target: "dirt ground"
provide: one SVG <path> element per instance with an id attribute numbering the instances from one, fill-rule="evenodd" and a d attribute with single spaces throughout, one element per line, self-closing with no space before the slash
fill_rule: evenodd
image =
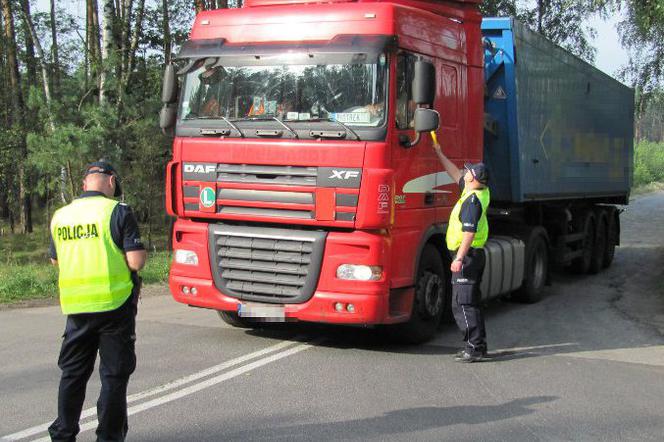
<path id="1" fill-rule="evenodd" d="M 635 197 L 621 216 L 622 230 L 622 242 L 616 253 L 616 259 L 613 266 L 605 273 L 609 281 L 609 287 L 616 289 L 613 304 L 617 309 L 631 319 L 655 329 L 664 336 L 664 191 L 657 191 Z"/>

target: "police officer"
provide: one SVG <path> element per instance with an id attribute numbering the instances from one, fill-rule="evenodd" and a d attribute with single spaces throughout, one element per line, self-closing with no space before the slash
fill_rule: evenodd
<path id="1" fill-rule="evenodd" d="M 475 362 L 487 357 L 487 348 L 484 318 L 480 305 L 481 296 L 480 285 L 485 265 L 485 256 L 483 247 L 488 237 L 488 225 L 486 213 L 490 202 L 490 192 L 487 186 L 489 177 L 487 169 L 483 163 L 471 164 L 467 162 L 463 170 L 459 170 L 443 153 L 439 144 L 434 142 L 434 149 L 445 170 L 460 187 L 461 195 L 451 213 L 447 231 L 446 242 L 452 261 L 451 265 L 452 279 L 452 308 L 456 323 L 464 334 L 465 348 L 456 355 L 455 359 L 460 362 Z"/>
<path id="2" fill-rule="evenodd" d="M 119 177 L 112 165 L 104 160 L 87 165 L 81 196 L 55 213 L 51 222 L 51 243 L 50 254 L 52 262 L 59 267 L 60 306 L 67 319 L 58 364 L 62 372 L 58 396 L 58 417 L 48 429 L 53 441 L 74 441 L 79 431 L 79 420 L 85 396 L 86 385 L 94 367 L 98 351 L 100 356 L 100 375 L 102 387 L 97 405 L 98 418 L 97 441 L 123 441 L 128 431 L 126 395 L 129 378 L 135 368 L 135 314 L 140 282 L 137 273 L 145 265 L 146 253 L 141 241 L 136 219 L 128 206 L 110 198 L 122 195 Z"/>

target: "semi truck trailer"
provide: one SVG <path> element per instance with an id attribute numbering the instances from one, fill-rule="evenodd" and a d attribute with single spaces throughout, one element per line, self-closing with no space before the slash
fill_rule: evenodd
<path id="1" fill-rule="evenodd" d="M 466 162 L 485 161 L 491 173 L 490 238 L 486 246 L 487 264 L 481 285 L 484 301 L 506 294 L 525 302 L 538 302 L 554 267 L 591 275 L 610 265 L 620 238 L 620 207 L 629 202 L 633 157 L 633 91 L 513 19 L 480 17 L 477 0 L 417 1 L 330 0 L 323 3 L 306 0 L 245 0 L 243 8 L 198 13 L 188 41 L 182 45 L 175 64 L 165 69 L 160 126 L 174 135 L 173 154 L 166 170 L 166 209 L 176 219 L 173 231 L 174 256 L 168 282 L 175 301 L 218 311 L 222 320 L 237 327 L 254 327 L 264 319 L 388 327 L 404 340 L 417 343 L 431 338 L 451 308 L 449 263 L 444 238 L 450 212 L 459 195 L 459 186 L 440 167 L 428 132 L 435 129 L 444 153 L 460 167 Z"/>

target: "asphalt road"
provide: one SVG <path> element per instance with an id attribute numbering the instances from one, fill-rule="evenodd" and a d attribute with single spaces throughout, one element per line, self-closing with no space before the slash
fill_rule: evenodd
<path id="1" fill-rule="evenodd" d="M 130 441 L 331 440 L 450 440 L 454 441 L 619 440 L 664 440 L 664 201 L 664 192 L 637 198 L 623 216 L 623 241 L 612 268 L 593 277 L 556 276 L 543 301 L 531 306 L 496 300 L 486 309 L 491 361 L 467 365 L 455 363 L 452 356 L 461 342 L 455 327 L 447 326 L 435 340 L 426 345 L 411 347 L 393 346 L 371 331 L 351 328 L 305 327 L 268 331 L 243 331 L 223 325 L 214 312 L 186 308 L 165 295 L 144 298 L 140 306 L 137 348 L 139 363 L 130 385 Z M 0 311 L 0 440 L 32 440 L 46 437 L 45 428 L 54 417 L 59 372 L 55 363 L 64 322 L 56 306 Z M 79 441 L 94 440 L 95 404 L 99 386 L 96 372 L 90 382 Z"/>

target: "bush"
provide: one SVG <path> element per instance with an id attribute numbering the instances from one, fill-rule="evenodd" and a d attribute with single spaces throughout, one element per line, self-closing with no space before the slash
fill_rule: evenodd
<path id="1" fill-rule="evenodd" d="M 664 182 L 664 143 L 658 143 L 643 141 L 635 145 L 634 184 L 636 187 L 645 185 L 654 182 Z"/>

